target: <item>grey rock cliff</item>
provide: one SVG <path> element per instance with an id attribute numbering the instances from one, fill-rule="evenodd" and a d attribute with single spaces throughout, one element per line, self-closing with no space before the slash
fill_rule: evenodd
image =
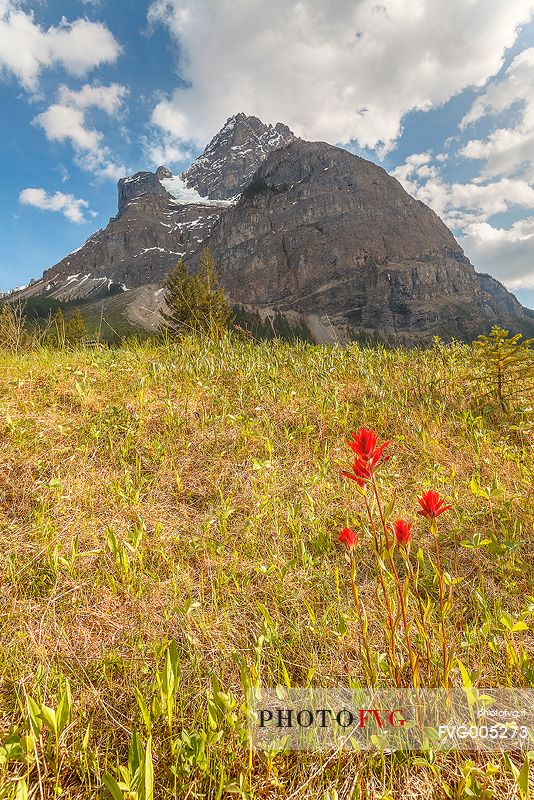
<path id="1" fill-rule="evenodd" d="M 134 201 L 138 201 L 144 196 L 151 197 L 155 195 L 168 200 L 168 194 L 161 182 L 162 179 L 172 177 L 172 173 L 165 167 L 159 167 L 155 173 L 149 172 L 139 172 L 131 176 L 123 178 L 118 181 L 118 215 L 120 216 L 127 208 L 130 203 Z"/>
<path id="2" fill-rule="evenodd" d="M 494 293 L 491 303 L 471 264 L 449 230 L 432 210 L 409 195 L 398 182 L 377 165 L 325 143 L 298 140 L 270 154 L 253 177 L 237 205 L 222 216 L 208 239 L 225 289 L 234 301 L 315 315 L 329 320 L 343 336 L 349 328 L 355 333 L 376 333 L 395 336 L 402 341 L 426 340 L 433 335 L 470 337 L 488 327 L 488 323 L 509 317 L 526 327 L 531 322 L 518 302 L 510 304 L 503 286 L 501 294 Z"/>
<path id="3" fill-rule="evenodd" d="M 111 219 L 107 226 L 90 237 L 82 247 L 45 272 L 43 276 L 43 281 L 61 283 L 74 274 L 88 275 L 92 278 L 105 276 L 129 288 L 164 280 L 169 271 L 179 259 L 192 253 L 207 237 L 212 226 L 217 220 L 220 212 L 217 207 L 192 204 L 176 204 L 164 189 L 163 194 L 158 191 L 152 194 L 131 195 L 117 216 Z"/>
<path id="4" fill-rule="evenodd" d="M 32 293 L 45 292 L 61 300 L 66 290 L 71 300 L 78 286 L 82 298 L 90 285 L 87 280 L 106 278 L 130 288 L 150 283 L 161 283 L 180 257 L 186 258 L 206 243 L 212 228 L 228 205 L 224 198 L 241 194 L 251 176 L 269 152 L 295 138 L 289 129 L 280 123 L 275 126 L 265 125 L 256 118 L 238 114 L 228 120 L 219 134 L 212 140 L 203 153 L 182 176 L 181 187 L 193 190 L 191 198 L 172 194 L 172 172 L 162 165 L 154 172 L 142 171 L 118 181 L 118 211 L 105 228 L 92 235 L 83 246 L 44 272 L 42 281 L 32 287 Z"/>

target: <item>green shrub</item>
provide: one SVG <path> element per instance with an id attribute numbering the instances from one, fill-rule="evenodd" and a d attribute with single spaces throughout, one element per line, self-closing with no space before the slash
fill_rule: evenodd
<path id="1" fill-rule="evenodd" d="M 508 410 L 513 397 L 527 392 L 534 386 L 534 352 L 531 347 L 534 339 L 522 340 L 523 336 L 519 333 L 510 337 L 508 331 L 495 326 L 488 337 L 481 334 L 473 344 L 477 361 L 482 370 L 483 385 L 489 389 L 484 396 L 490 395 L 495 398 L 504 413 Z"/>

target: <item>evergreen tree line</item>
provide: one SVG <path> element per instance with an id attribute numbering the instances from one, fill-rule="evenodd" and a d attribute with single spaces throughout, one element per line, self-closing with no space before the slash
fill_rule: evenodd
<path id="1" fill-rule="evenodd" d="M 158 335 L 165 339 L 177 339 L 188 334 L 196 334 L 217 340 L 229 329 L 258 340 L 266 340 L 278 338 L 288 341 L 300 340 L 311 341 L 309 331 L 303 323 L 292 325 L 280 312 L 262 319 L 257 311 L 251 312 L 239 306 L 230 307 L 220 286 L 214 261 L 209 249 L 204 249 L 197 274 L 191 274 L 181 258 L 166 280 L 165 303 Z M 0 348 L 17 351 L 38 346 L 65 348 L 81 346 L 92 338 L 79 307 L 64 310 L 58 301 L 48 298 L 32 298 L 26 305 L 5 301 L 0 309 Z M 139 330 L 139 338 L 146 338 L 146 333 Z"/>
<path id="2" fill-rule="evenodd" d="M 88 332 L 79 308 L 75 308 L 66 318 L 61 308 L 57 308 L 55 315 L 50 314 L 45 321 L 39 321 L 29 318 L 23 304 L 17 303 L 4 302 L 0 308 L 0 348 L 16 352 L 39 346 L 61 348 L 79 346 L 87 340 Z"/>
<path id="3" fill-rule="evenodd" d="M 312 340 L 305 324 L 292 326 L 280 312 L 263 320 L 257 311 L 251 312 L 241 307 L 230 308 L 220 284 L 211 252 L 207 248 L 202 255 L 198 272 L 191 275 L 181 258 L 167 278 L 163 319 L 159 333 L 162 340 L 178 339 L 185 335 L 194 334 L 218 340 L 230 329 L 255 339 Z M 508 331 L 494 325 L 489 336 L 480 335 L 473 343 L 472 356 L 473 376 L 479 389 L 481 399 L 496 401 L 502 413 L 510 410 L 517 395 L 524 396 L 534 390 L 534 339 L 524 340 L 521 334 L 509 335 Z M 29 324 L 22 305 L 4 302 L 0 308 L 0 348 L 17 352 L 38 345 L 63 349 L 82 345 L 88 341 L 88 332 L 79 307 L 75 308 L 67 318 L 59 306 L 52 317 L 51 309 L 44 327 L 35 322 Z M 357 333 L 348 329 L 348 339 L 356 339 Z M 367 340 L 364 344 L 369 347 L 380 343 Z"/>
<path id="4" fill-rule="evenodd" d="M 166 310 L 161 311 L 164 321 L 160 328 L 163 334 L 172 338 L 179 338 L 190 333 L 197 333 L 216 340 L 232 325 L 232 313 L 219 282 L 213 258 L 209 249 L 205 249 L 202 255 L 198 273 L 194 275 L 190 274 L 183 260 L 179 260 L 176 266 L 167 277 L 165 298 Z"/>
<path id="5" fill-rule="evenodd" d="M 231 329 L 247 334 L 252 338 L 260 340 L 280 338 L 287 341 L 302 340 L 311 342 L 311 336 L 304 323 L 291 325 L 285 316 L 279 312 L 262 320 L 257 311 L 250 312 L 239 306 L 230 307 L 219 284 L 216 268 L 211 252 L 207 247 L 203 252 L 197 274 L 191 275 L 182 258 L 167 278 L 165 300 L 166 309 L 162 312 L 164 321 L 160 329 L 164 336 L 178 338 L 189 333 L 198 333 L 213 339 L 221 338 L 225 330 Z"/>

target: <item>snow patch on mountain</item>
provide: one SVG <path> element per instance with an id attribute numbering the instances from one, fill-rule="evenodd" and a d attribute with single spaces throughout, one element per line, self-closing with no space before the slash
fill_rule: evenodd
<path id="1" fill-rule="evenodd" d="M 160 179 L 160 182 L 166 190 L 178 204 L 191 204 L 210 205 L 222 207 L 229 206 L 233 204 L 236 200 L 211 200 L 206 197 L 202 197 L 195 188 L 188 188 L 184 180 L 179 176 L 173 176 L 169 178 Z"/>

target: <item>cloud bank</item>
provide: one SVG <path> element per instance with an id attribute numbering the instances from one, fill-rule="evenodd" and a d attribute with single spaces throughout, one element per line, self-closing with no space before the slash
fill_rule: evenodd
<path id="1" fill-rule="evenodd" d="M 93 108 L 101 110 L 111 117 L 116 117 L 120 113 L 125 99 L 128 95 L 128 88 L 122 85 L 114 83 L 107 86 L 85 84 L 77 92 L 62 84 L 58 90 L 58 102 L 53 104 L 34 118 L 34 123 L 42 127 L 49 141 L 70 142 L 75 151 L 78 165 L 98 176 L 116 179 L 126 174 L 124 165 L 115 162 L 108 147 L 103 144 L 103 133 L 89 126 L 86 118 L 87 110 Z"/>
<path id="2" fill-rule="evenodd" d="M 65 194 L 58 191 L 53 194 L 49 194 L 42 188 L 26 188 L 20 192 L 19 199 L 21 204 L 35 207 L 44 210 L 59 212 L 63 214 L 70 222 L 79 223 L 83 223 L 87 221 L 86 214 L 89 210 L 89 204 L 86 200 L 74 197 L 72 194 Z"/>
<path id="3" fill-rule="evenodd" d="M 388 151 L 400 135 L 403 115 L 414 110 L 426 110 L 440 105 L 468 86 L 481 87 L 501 68 L 505 51 L 514 42 L 518 26 L 528 20 L 534 7 L 532 0 L 447 0 L 427 0 L 418 4 L 408 0 L 390 0 L 379 5 L 375 0 L 299 1 L 271 0 L 154 0 L 149 8 L 149 22 L 165 24 L 178 46 L 180 76 L 188 86 L 177 88 L 170 97 L 160 100 L 153 109 L 152 122 L 167 146 L 174 145 L 179 153 L 185 141 L 203 145 L 230 115 L 240 110 L 268 121 L 284 121 L 300 136 L 337 143 L 358 142 L 359 146 Z"/>
<path id="4" fill-rule="evenodd" d="M 36 23 L 32 12 L 25 11 L 20 3 L 15 0 L 0 0 L 0 74 L 13 76 L 25 90 L 32 92 L 37 90 L 40 73 L 45 69 L 53 67 L 63 67 L 69 74 L 79 77 L 86 75 L 90 70 L 105 63 L 114 63 L 121 52 L 121 46 L 104 23 L 80 19 L 70 22 L 63 18 L 58 26 L 52 26 L 46 29 Z"/>
<path id="5" fill-rule="evenodd" d="M 434 163 L 430 153 L 413 154 L 394 173 L 411 193 L 434 208 L 448 224 L 459 232 L 459 241 L 472 261 L 480 271 L 488 272 L 503 281 L 510 288 L 534 288 L 534 217 L 527 212 L 534 209 L 534 48 L 528 48 L 517 55 L 502 75 L 491 81 L 476 98 L 460 123 L 460 130 L 468 132 L 482 119 L 492 127 L 485 138 L 471 138 L 457 150 L 458 157 L 478 162 L 480 173 L 474 180 L 466 184 L 448 183 L 441 176 L 442 165 Z M 508 226 L 491 222 L 494 215 L 511 211 L 528 214 Z"/>

